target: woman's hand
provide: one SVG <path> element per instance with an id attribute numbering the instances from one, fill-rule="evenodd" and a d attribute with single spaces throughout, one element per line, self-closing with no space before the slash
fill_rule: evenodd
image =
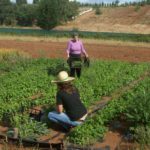
<path id="1" fill-rule="evenodd" d="M 85 57 L 88 58 L 89 57 L 88 54 L 85 54 Z"/>
<path id="2" fill-rule="evenodd" d="M 68 58 L 67 60 L 68 66 L 70 63 L 70 58 Z"/>

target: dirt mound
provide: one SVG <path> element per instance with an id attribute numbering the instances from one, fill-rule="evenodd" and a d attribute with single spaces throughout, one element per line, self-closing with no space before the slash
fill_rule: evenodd
<path id="1" fill-rule="evenodd" d="M 101 10 L 102 14 L 100 15 L 95 15 L 95 12 L 93 11 L 79 17 L 77 19 L 62 26 L 58 26 L 56 29 L 68 30 L 70 29 L 77 28 L 80 30 L 89 31 L 108 32 L 118 32 L 137 33 L 141 33 L 150 34 L 150 7 L 148 4 L 147 6 L 143 6 L 137 9 L 136 6 L 125 7 L 107 8 L 102 8 Z"/>

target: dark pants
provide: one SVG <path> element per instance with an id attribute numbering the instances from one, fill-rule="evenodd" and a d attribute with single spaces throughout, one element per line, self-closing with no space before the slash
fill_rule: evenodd
<path id="1" fill-rule="evenodd" d="M 73 61 L 81 61 L 81 55 L 79 54 L 70 54 L 70 66 L 69 64 L 70 68 L 70 75 L 71 77 L 75 77 L 76 74 L 79 79 L 81 75 L 81 67 L 72 67 L 72 65 L 71 65 Z"/>
<path id="2" fill-rule="evenodd" d="M 81 75 L 81 68 L 70 68 L 70 75 L 71 77 L 75 77 L 75 73 L 79 79 Z"/>

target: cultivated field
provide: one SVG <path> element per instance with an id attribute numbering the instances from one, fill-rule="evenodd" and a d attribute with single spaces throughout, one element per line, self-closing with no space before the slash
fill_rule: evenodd
<path id="1" fill-rule="evenodd" d="M 88 13 L 65 25 L 57 27 L 56 29 L 71 30 L 75 27 L 81 30 L 100 31 L 109 31 L 112 33 L 85 32 L 80 32 L 81 38 L 88 53 L 91 61 L 89 68 L 83 65 L 83 69 L 81 78 L 74 81 L 75 86 L 79 89 L 82 101 L 88 110 L 88 115 L 87 119 L 83 125 L 77 127 L 66 133 L 63 129 L 50 123 L 47 116 L 48 112 L 54 110 L 55 106 L 55 97 L 57 89 L 55 85 L 50 82 L 55 78 L 59 71 L 65 70 L 69 72 L 69 67 L 66 61 L 66 48 L 70 35 L 70 31 L 55 31 L 57 30 L 48 31 L 36 29 L 32 29 L 2 28 L 0 30 L 0 104 L 0 150 L 26 150 L 33 149 L 39 150 L 39 143 L 49 144 L 49 147 L 55 144 L 60 147 L 54 148 L 60 150 L 64 145 L 64 148 L 79 149 L 99 149 L 124 150 L 131 149 L 141 150 L 141 146 L 145 150 L 149 150 L 150 139 L 149 135 L 150 131 L 150 112 L 149 108 L 150 102 L 150 45 L 150 6 L 142 6 L 137 12 L 133 7 L 103 8 L 101 16 L 95 16 L 94 12 Z M 12 128 L 19 129 L 18 137 L 19 145 L 10 144 L 10 141 L 14 141 Z M 29 149 L 22 145 L 24 141 L 33 143 L 39 142 Z M 129 33 L 143 33 L 141 34 L 127 34 Z M 125 32 L 123 33 L 113 33 L 114 32 Z"/>
<path id="2" fill-rule="evenodd" d="M 68 67 L 64 60 L 60 59 L 52 59 L 44 58 L 32 59 L 23 54 L 20 56 L 18 51 L 10 50 L 10 51 L 2 49 L 1 57 L 0 76 L 1 88 L 0 95 L 1 95 L 0 99 L 1 103 L 0 110 L 0 118 L 2 122 L 3 126 L 17 127 L 19 130 L 19 137 L 22 139 L 30 139 L 34 140 L 35 138 L 40 141 L 47 140 L 53 142 L 57 142 L 61 140 L 55 135 L 59 133 L 54 133 L 51 126 L 48 122 L 47 115 L 48 111 L 52 110 L 55 104 L 55 99 L 56 87 L 50 82 L 60 70 L 67 70 L 68 72 Z M 143 84 L 146 91 L 148 92 L 149 78 L 147 78 L 149 69 L 149 64 L 146 63 L 140 64 L 126 62 L 112 61 L 93 60 L 91 63 L 91 67 L 87 69 L 84 69 L 84 73 L 81 78 L 76 80 L 75 84 L 79 89 L 81 98 L 83 102 L 91 113 L 92 109 L 102 103 L 110 101 L 107 107 L 102 110 L 98 111 L 88 119 L 83 125 L 76 128 L 67 136 L 67 141 L 77 145 L 84 146 L 91 144 L 93 144 L 98 140 L 103 139 L 108 127 L 107 126 L 113 119 L 120 115 L 120 113 L 125 113 L 126 107 L 128 107 L 128 102 L 132 102 L 137 95 L 141 92 L 139 87 Z M 42 118 L 42 123 L 40 123 L 35 120 L 31 120 L 28 110 L 32 108 L 36 108 L 40 107 L 44 108 L 45 115 L 44 120 Z M 126 94 L 122 97 L 123 94 L 129 90 L 134 89 L 134 84 L 136 88 L 136 93 L 131 97 L 127 99 L 125 98 Z M 61 133 L 58 137 L 64 137 L 64 133 L 59 132 Z M 4 132 L 5 127 L 1 127 L 1 132 Z M 50 128 L 47 132 L 47 125 Z M 5 56 L 4 51 L 8 51 Z M 57 138 L 51 139 L 54 136 Z M 134 82 L 137 80 L 139 82 Z M 127 95 L 128 98 L 128 92 Z"/>
<path id="3" fill-rule="evenodd" d="M 107 41 L 109 42 L 103 41 L 93 41 L 88 40 L 87 42 L 83 40 L 86 49 L 89 54 L 90 59 L 97 59 L 120 60 L 134 62 L 145 62 L 150 61 L 150 48 L 149 44 L 145 44 L 141 43 L 142 44 L 136 43 L 115 42 Z M 40 41 L 37 39 L 32 41 L 32 37 L 29 41 L 26 41 L 20 38 L 15 39 L 17 40 L 0 40 L 0 48 L 11 48 L 15 49 L 29 53 L 32 57 L 36 58 L 42 56 L 42 57 L 55 58 L 66 58 L 66 51 L 65 51 L 67 44 L 67 39 L 58 39 L 48 40 L 41 39 Z"/>
<path id="4" fill-rule="evenodd" d="M 7 118 L 7 120 L 3 121 L 3 124 L 19 128 L 20 138 L 34 139 L 37 138 L 42 141 L 47 140 L 51 142 L 59 142 L 65 138 L 67 142 L 74 144 L 80 147 L 89 147 L 89 143 L 94 148 L 109 146 L 111 149 L 115 149 L 122 140 L 122 136 L 126 133 L 122 132 L 119 136 L 117 129 L 109 130 L 109 125 L 111 122 L 119 117 L 119 121 L 122 122 L 120 118 L 120 114 L 127 115 L 126 108 L 130 108 L 128 104 L 133 103 L 135 99 L 140 96 L 143 98 L 143 89 L 147 94 L 149 90 L 149 77 L 150 48 L 148 43 L 120 42 L 115 41 L 89 40 L 84 39 L 84 44 L 91 59 L 91 68 L 84 68 L 84 73 L 80 80 L 75 80 L 75 85 L 79 88 L 81 95 L 81 99 L 88 109 L 90 111 L 103 103 L 109 102 L 107 107 L 98 111 L 88 119 L 84 125 L 76 128 L 67 136 L 59 130 L 54 130 L 48 122 L 47 116 L 44 121 L 45 124 L 38 123 L 37 121 L 31 121 L 27 111 L 32 108 L 44 108 L 46 115 L 49 110 L 52 110 L 55 104 L 55 99 L 56 87 L 50 83 L 50 82 L 60 70 L 68 70 L 69 69 L 64 58 L 66 58 L 66 53 L 65 51 L 68 38 L 51 38 L 21 37 L 13 36 L 15 37 L 6 36 L 4 40 L 1 36 L 0 44 L 1 54 L 0 79 L 1 85 L 0 98 L 1 104 L 0 119 Z M 146 95 L 145 103 L 149 99 L 149 95 Z M 109 138 L 113 138 L 114 140 L 110 142 Z M 1 127 L 1 132 L 6 128 Z M 104 139 L 104 142 L 97 142 Z M 127 122 L 131 119 L 127 118 Z M 136 121 L 136 116 L 134 116 L 134 117 Z M 38 127 L 38 130 L 34 129 Z M 142 86 L 142 91 L 140 90 Z"/>

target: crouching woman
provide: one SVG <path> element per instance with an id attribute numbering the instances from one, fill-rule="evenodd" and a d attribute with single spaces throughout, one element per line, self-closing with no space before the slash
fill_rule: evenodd
<path id="1" fill-rule="evenodd" d="M 77 88 L 73 86 L 71 81 L 72 81 L 76 78 L 70 77 L 69 77 L 67 72 L 63 71 L 61 71 L 58 75 L 57 79 L 52 81 L 52 82 L 57 84 L 57 91 L 58 89 L 56 96 L 56 111 L 50 112 L 49 111 L 48 117 L 51 121 L 59 124 L 65 128 L 66 130 L 69 129 L 71 128 L 69 127 L 74 127 L 79 125 L 82 124 L 87 116 L 87 111 L 85 107 L 81 101 L 80 98 L 79 92 Z"/>

